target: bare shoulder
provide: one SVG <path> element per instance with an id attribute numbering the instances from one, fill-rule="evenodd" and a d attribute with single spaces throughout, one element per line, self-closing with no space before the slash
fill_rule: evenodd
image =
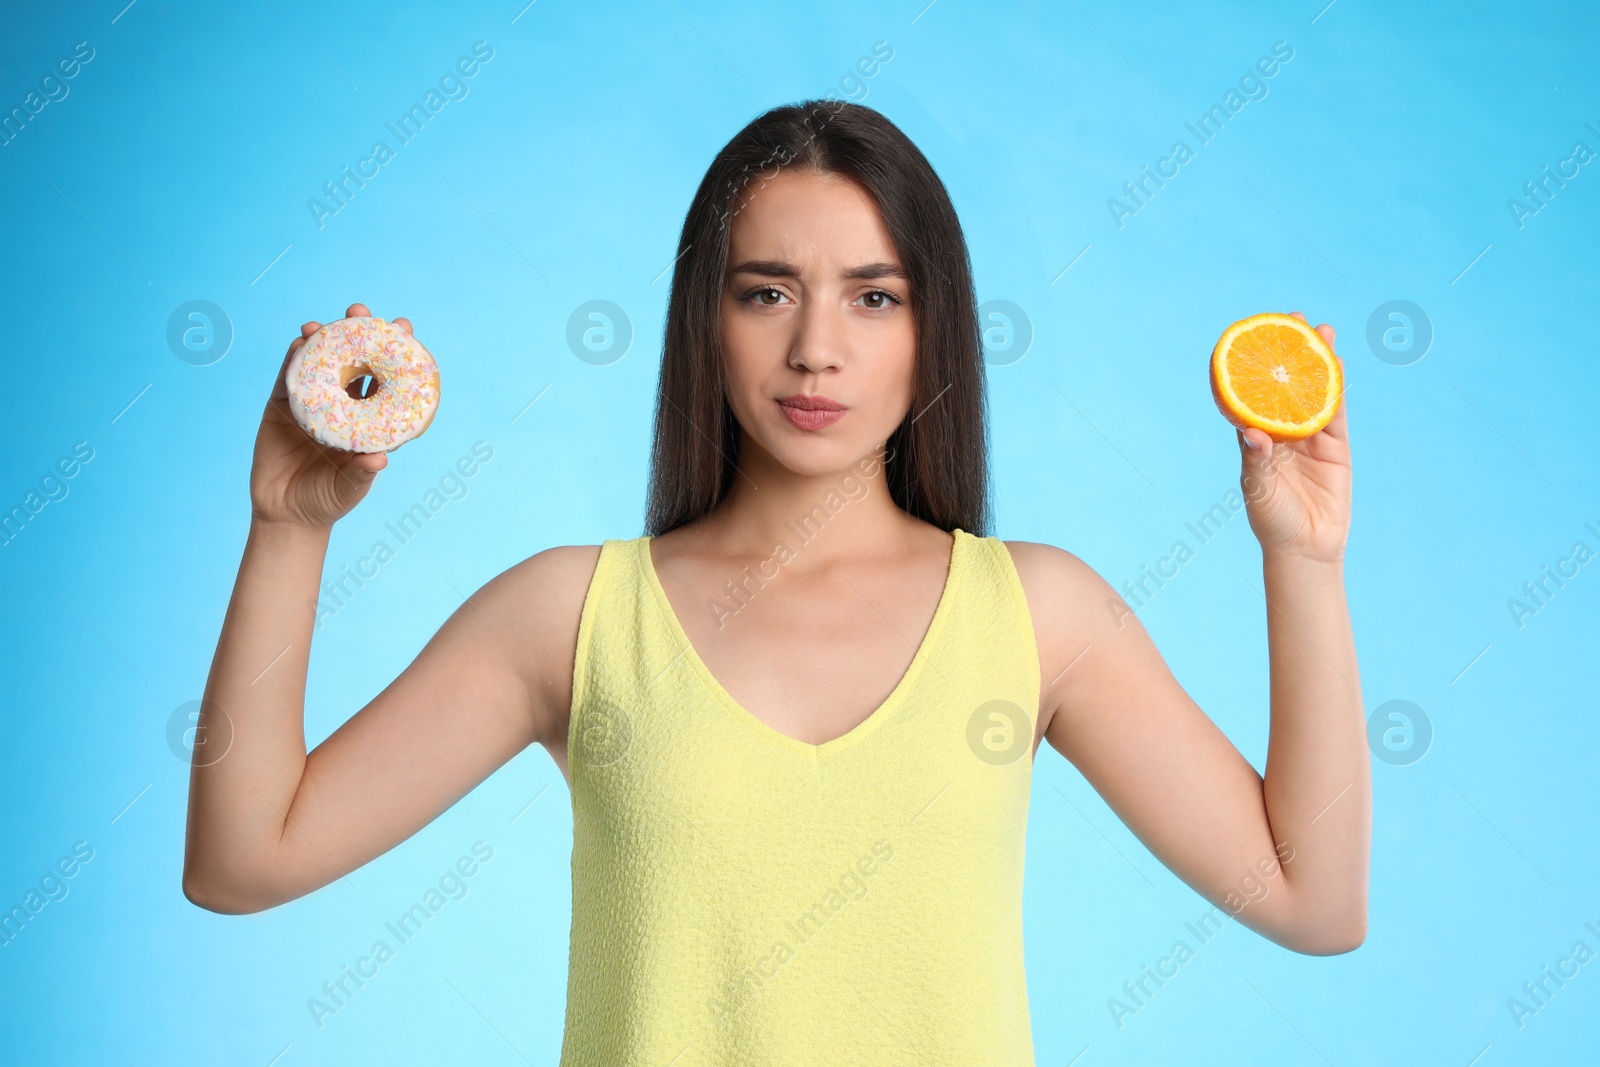
<path id="1" fill-rule="evenodd" d="M 474 593 L 469 601 L 501 637 L 514 666 L 525 675 L 533 705 L 539 742 L 564 742 L 578 632 L 583 607 L 602 545 L 570 545 L 547 548 L 506 569 Z"/>
<path id="2" fill-rule="evenodd" d="M 497 586 L 493 600 L 518 620 L 520 630 L 539 640 L 557 639 L 556 652 L 561 652 L 564 643 L 569 669 L 583 604 L 601 552 L 601 545 L 567 545 L 547 548 L 510 567 L 486 586 L 485 591 Z"/>
<path id="3" fill-rule="evenodd" d="M 1071 552 L 1053 545 L 1026 541 L 1004 541 L 1024 589 L 1031 608 L 1047 611 L 1052 618 L 1075 617 L 1072 621 L 1087 626 L 1093 626 L 1092 613 L 1107 611 L 1106 600 L 1117 596 L 1109 584 L 1089 565 Z"/>
<path id="4" fill-rule="evenodd" d="M 1064 700 L 1075 688 L 1068 672 L 1079 665 L 1091 647 L 1105 644 L 1104 638 L 1118 629 L 1119 609 L 1126 610 L 1116 592 L 1092 567 L 1071 552 L 1056 546 L 1026 541 L 1005 541 L 1024 591 L 1038 647 L 1040 674 L 1039 728 L 1041 735 L 1048 730 Z"/>
<path id="5" fill-rule="evenodd" d="M 573 585 L 581 586 L 578 595 L 581 600 L 595 569 L 602 545 L 564 545 L 550 547 L 534 554 L 504 571 L 500 577 L 514 583 L 518 583 L 551 591 L 564 588 L 569 592 Z"/>

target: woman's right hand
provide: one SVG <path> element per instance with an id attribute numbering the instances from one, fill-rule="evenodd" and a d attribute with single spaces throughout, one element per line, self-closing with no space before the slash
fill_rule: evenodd
<path id="1" fill-rule="evenodd" d="M 366 495 L 377 473 L 387 465 L 386 453 L 354 453 L 320 444 L 296 422 L 289 407 L 285 372 L 294 354 L 323 324 L 314 321 L 303 324 L 300 335 L 289 345 L 262 418 L 255 445 L 250 486 L 253 516 L 257 521 L 327 530 Z M 370 316 L 365 304 L 350 304 L 345 317 Z M 412 324 L 404 317 L 391 320 L 410 333 Z"/>

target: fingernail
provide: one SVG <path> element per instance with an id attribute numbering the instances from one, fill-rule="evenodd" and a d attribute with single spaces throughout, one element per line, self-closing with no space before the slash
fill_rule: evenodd
<path id="1" fill-rule="evenodd" d="M 1242 435 L 1242 439 L 1245 445 L 1252 450 L 1259 451 L 1259 446 L 1255 443 L 1247 436 Z"/>

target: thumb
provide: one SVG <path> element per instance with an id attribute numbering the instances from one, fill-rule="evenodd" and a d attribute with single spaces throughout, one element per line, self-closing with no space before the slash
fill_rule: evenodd
<path id="1" fill-rule="evenodd" d="M 387 453 L 379 452 L 377 453 L 358 453 L 351 464 L 357 474 L 370 479 L 387 466 Z"/>
<path id="2" fill-rule="evenodd" d="M 353 502 L 362 498 L 373 482 L 377 473 L 387 465 L 387 456 L 383 453 L 351 453 L 338 468 L 338 479 L 343 493 Z"/>
<path id="3" fill-rule="evenodd" d="M 1237 430 L 1241 458 L 1241 486 L 1247 501 L 1265 499 L 1270 493 L 1274 482 L 1275 452 L 1278 447 L 1265 432 L 1259 429 Z"/>
<path id="4" fill-rule="evenodd" d="M 1275 444 L 1265 431 L 1254 428 L 1236 431 L 1242 454 L 1247 461 L 1254 457 L 1264 461 L 1270 458 Z"/>

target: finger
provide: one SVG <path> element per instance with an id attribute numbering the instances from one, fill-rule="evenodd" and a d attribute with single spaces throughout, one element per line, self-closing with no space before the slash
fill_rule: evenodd
<path id="1" fill-rule="evenodd" d="M 1253 428 L 1237 432 L 1241 456 L 1241 486 L 1248 501 L 1260 501 L 1270 493 L 1274 474 L 1274 458 L 1276 446 L 1264 431 Z"/>
<path id="2" fill-rule="evenodd" d="M 414 333 L 411 322 L 406 317 L 398 317 L 391 321 L 398 325 L 408 333 Z"/>
<path id="3" fill-rule="evenodd" d="M 1247 463 L 1265 462 L 1269 460 L 1276 445 L 1264 431 L 1254 428 L 1237 432 L 1241 453 Z"/>
<path id="4" fill-rule="evenodd" d="M 284 358 L 279 368 L 270 396 L 270 400 L 286 400 L 288 395 L 286 375 L 289 365 L 295 354 L 304 343 L 307 337 L 303 336 L 294 339 L 289 345 Z"/>
<path id="5" fill-rule="evenodd" d="M 358 303 L 350 305 L 346 313 L 346 317 L 371 317 L 371 312 L 364 304 Z"/>
<path id="6" fill-rule="evenodd" d="M 1342 397 L 1334 415 L 1320 432 L 1325 433 L 1331 438 L 1348 443 L 1348 433 L 1344 398 Z"/>
<path id="7" fill-rule="evenodd" d="M 1334 346 L 1336 334 L 1334 328 L 1328 324 L 1321 324 L 1316 327 L 1316 331 L 1331 348 Z"/>
<path id="8" fill-rule="evenodd" d="M 1333 416 L 1321 432 L 1326 433 L 1332 438 L 1348 443 L 1348 434 L 1346 416 L 1346 393 L 1349 385 L 1348 378 L 1344 376 L 1344 363 L 1336 355 L 1341 371 L 1341 379 L 1344 384 L 1337 407 Z"/>
<path id="9" fill-rule="evenodd" d="M 293 355 L 306 340 L 322 328 L 322 323 L 313 320 L 302 324 L 300 337 L 291 341 L 273 387 L 270 400 L 287 400 L 286 372 Z"/>
<path id="10" fill-rule="evenodd" d="M 387 454 L 382 452 L 375 453 L 358 453 L 351 465 L 358 468 L 364 474 L 369 477 L 375 474 L 387 466 Z"/>
<path id="11" fill-rule="evenodd" d="M 377 473 L 387 465 L 387 458 L 385 453 L 358 453 L 346 452 L 341 455 L 338 470 L 340 480 L 353 489 L 360 490 L 371 483 Z"/>
<path id="12" fill-rule="evenodd" d="M 1290 312 L 1291 317 L 1296 317 L 1303 321 L 1307 321 L 1306 317 L 1303 312 L 1297 310 Z"/>

